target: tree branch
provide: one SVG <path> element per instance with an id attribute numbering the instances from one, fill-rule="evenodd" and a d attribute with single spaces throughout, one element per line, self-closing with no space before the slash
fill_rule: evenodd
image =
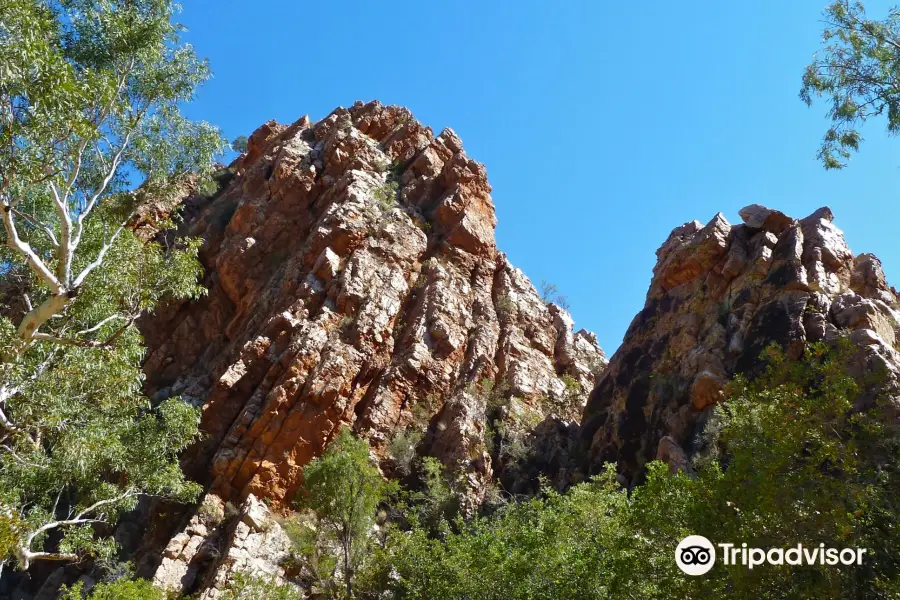
<path id="1" fill-rule="evenodd" d="M 71 239 L 71 234 L 72 222 L 68 211 L 67 200 L 65 196 L 61 197 L 55 184 L 51 179 L 48 183 L 52 193 L 56 207 L 58 218 L 60 222 L 60 243 L 57 245 L 58 249 L 57 253 L 58 257 L 56 273 L 57 279 L 64 285 L 68 284 L 70 276 L 71 254 L 72 250 Z M 76 170 L 80 168 L 81 157 L 79 152 L 78 161 L 79 165 Z"/>
<path id="2" fill-rule="evenodd" d="M 103 347 L 105 344 L 101 342 L 89 340 L 81 340 L 73 338 L 65 338 L 49 334 L 37 332 L 33 335 L 33 339 L 36 341 L 50 342 L 65 345 L 90 348 Z"/>
<path id="3" fill-rule="evenodd" d="M 21 457 L 10 447 L 6 445 L 0 446 L 0 447 L 1 448 L 7 451 L 16 461 L 26 466 L 41 469 L 45 468 L 44 466 L 27 460 Z"/>
<path id="4" fill-rule="evenodd" d="M 112 246 L 118 236 L 124 228 L 127 222 L 127 221 L 121 224 L 106 244 L 101 249 L 98 253 L 97 258 L 84 269 L 73 282 L 72 286 L 75 290 L 80 286 L 88 275 L 97 267 L 101 264 L 107 253 Z"/>
<path id="5" fill-rule="evenodd" d="M 35 337 L 39 329 L 47 320 L 63 311 L 70 303 L 74 301 L 74 295 L 67 293 L 55 294 L 50 296 L 40 305 L 27 313 L 20 324 L 17 333 L 23 345 L 16 349 L 14 353 L 17 354 L 23 350 Z"/>
<path id="6" fill-rule="evenodd" d="M 20 431 L 20 429 L 11 422 L 6 415 L 0 406 L 0 423 L 7 431 L 14 432 Z M 0 388 L 0 393 L 4 392 Z"/>
<path id="7" fill-rule="evenodd" d="M 90 199 L 84 210 L 79 213 L 76 224 L 76 232 L 73 240 L 71 244 L 70 252 L 74 253 L 81 240 L 84 221 L 96 205 L 100 197 L 105 191 L 117 171 L 122 155 L 128 144 L 133 131 L 128 131 L 120 148 L 114 156 L 105 176 L 99 188 Z"/>
<path id="8" fill-rule="evenodd" d="M 34 251 L 29 244 L 20 238 L 13 217 L 13 210 L 9 197 L 0 197 L 0 211 L 7 236 L 7 243 L 9 247 L 23 255 L 32 271 L 57 294 L 62 294 L 66 291 L 63 285 Z"/>
<path id="9" fill-rule="evenodd" d="M 95 513 L 102 507 L 117 503 L 140 494 L 130 487 L 126 492 L 114 498 L 99 501 L 81 511 L 72 518 L 68 519 L 49 522 L 31 532 L 20 547 L 15 551 L 22 564 L 23 569 L 27 569 L 32 561 L 37 559 L 67 561 L 73 561 L 78 559 L 78 555 L 73 553 L 63 553 L 35 552 L 31 550 L 31 545 L 38 536 L 48 531 L 62 527 L 73 526 L 94 523 L 105 523 L 106 519 L 96 518 L 86 518 L 89 514 Z"/>
<path id="10" fill-rule="evenodd" d="M 48 236 L 54 246 L 60 246 L 50 227 L 42 223 L 30 215 L 17 209 L 13 208 L 12 210 L 15 215 L 20 217 L 29 222 L 34 226 L 44 231 Z"/>
<path id="11" fill-rule="evenodd" d="M 102 320 L 95 325 L 87 329 L 83 330 L 77 332 L 76 335 L 82 335 L 94 332 L 101 328 L 104 325 L 116 319 L 126 319 L 126 317 L 118 314 L 114 314 Z"/>

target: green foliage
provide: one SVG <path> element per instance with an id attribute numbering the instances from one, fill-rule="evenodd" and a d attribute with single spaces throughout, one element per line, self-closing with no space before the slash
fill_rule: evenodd
<path id="1" fill-rule="evenodd" d="M 510 386 L 506 380 L 495 381 L 489 378 L 482 378 L 477 384 L 473 383 L 468 391 L 470 394 L 481 397 L 484 400 L 486 413 L 491 416 L 495 415 L 498 411 L 509 403 L 509 396 Z"/>
<path id="2" fill-rule="evenodd" d="M 298 498 L 298 504 L 316 514 L 314 526 L 319 535 L 328 536 L 340 550 L 342 565 L 342 575 L 347 597 L 352 597 L 355 573 L 368 556 L 371 543 L 370 534 L 375 522 L 377 506 L 392 493 L 393 487 L 384 481 L 380 473 L 370 460 L 368 443 L 355 437 L 345 427 L 330 444 L 323 455 L 309 463 L 304 470 L 304 490 Z"/>
<path id="3" fill-rule="evenodd" d="M 832 122 L 824 137 L 818 155 L 826 169 L 843 168 L 853 151 L 857 151 L 862 139 L 857 128 L 871 118 L 883 115 L 887 118 L 887 131 L 892 134 L 900 133 L 900 87 L 897 82 L 900 69 L 900 9 L 890 8 L 887 18 L 881 21 L 868 19 L 862 4 L 848 0 L 836 0 L 825 10 L 824 48 L 815 57 L 804 73 L 800 98 L 809 105 L 814 97 L 824 97 L 828 104 L 828 116 Z"/>
<path id="4" fill-rule="evenodd" d="M 294 515 L 282 522 L 282 528 L 292 543 L 292 557 L 285 566 L 296 573 L 298 578 L 302 581 L 314 592 L 332 598 L 340 598 L 342 590 L 338 581 L 338 572 L 339 564 L 338 553 L 333 542 L 334 537 L 328 530 L 317 523 L 316 516 L 312 515 Z"/>
<path id="5" fill-rule="evenodd" d="M 136 208 L 198 176 L 200 185 L 212 174 L 213 157 L 224 144 L 216 128 L 184 119 L 178 108 L 209 75 L 207 65 L 179 40 L 180 26 L 170 21 L 178 6 L 166 0 L 68 0 L 64 2 L 11 0 L 0 5 L 0 123 L 0 266 L 26 304 L 26 315 L 0 321 L 0 564 L 12 557 L 21 569 L 38 559 L 75 560 L 89 554 L 104 560 L 115 551 L 105 524 L 135 505 L 140 494 L 153 494 L 176 500 L 192 500 L 200 488 L 184 480 L 177 461 L 178 452 L 197 437 L 198 412 L 175 399 L 153 404 L 141 394 L 142 340 L 134 321 L 164 300 L 200 296 L 199 240 L 169 240 L 166 246 L 137 239 L 127 225 Z"/>
<path id="6" fill-rule="evenodd" d="M 164 591 L 153 586 L 150 581 L 138 579 L 139 580 L 121 580 L 109 583 L 99 583 L 92 588 L 89 595 L 85 598 L 83 594 L 83 583 L 79 582 L 70 588 L 64 588 L 60 600 L 166 600 L 166 595 Z"/>
<path id="7" fill-rule="evenodd" d="M 423 437 L 423 433 L 414 429 L 406 429 L 399 432 L 392 437 L 388 444 L 388 454 L 394 462 L 398 471 L 402 475 L 407 475 L 411 473 L 414 459 L 416 458 L 416 448 Z"/>
<path id="8" fill-rule="evenodd" d="M 615 470 L 610 466 L 601 475 L 560 495 L 546 488 L 540 497 L 502 508 L 490 518 L 461 521 L 439 535 L 422 526 L 392 531 L 366 572 L 367 590 L 385 590 L 394 598 L 524 599 L 541 598 L 819 598 L 834 597 L 889 598 L 900 592 L 900 568 L 893 549 L 897 548 L 898 438 L 892 426 L 886 425 L 877 406 L 860 413 L 852 407 L 859 391 L 855 382 L 846 375 L 850 349 L 813 346 L 800 361 L 788 361 L 778 349 L 767 350 L 768 370 L 754 382 L 738 377 L 708 430 L 706 453 L 694 464 L 695 475 L 671 474 L 664 463 L 650 463 L 645 482 L 628 493 L 617 485 Z M 672 558 L 676 544 L 688 534 L 704 535 L 715 542 L 745 543 L 754 547 L 789 547 L 798 544 L 867 548 L 871 559 L 863 567 L 795 566 L 748 569 L 717 564 L 705 577 L 684 577 Z"/>
<path id="9" fill-rule="evenodd" d="M 421 483 L 421 488 L 413 490 L 404 490 L 400 495 L 401 500 L 398 506 L 406 521 L 429 532 L 433 535 L 443 535 L 449 532 L 449 523 L 460 514 L 460 498 L 463 486 L 461 481 L 452 477 L 435 457 L 424 457 L 417 463 L 417 475 Z"/>
<path id="10" fill-rule="evenodd" d="M 383 213 L 397 208 L 401 193 L 401 184 L 400 179 L 405 168 L 403 164 L 398 162 L 390 163 L 385 162 L 381 167 L 387 174 L 385 183 L 377 187 L 373 191 L 373 195 Z"/>
<path id="11" fill-rule="evenodd" d="M 496 311 L 499 317 L 504 320 L 512 318 L 512 316 L 516 314 L 518 309 L 515 302 L 508 296 L 504 296 L 499 298 L 496 304 Z"/>
<path id="12" fill-rule="evenodd" d="M 373 191 L 373 195 L 382 211 L 387 212 L 397 207 L 397 200 L 399 193 L 399 183 L 394 180 L 390 180 L 385 183 L 377 187 Z"/>
<path id="13" fill-rule="evenodd" d="M 223 600 L 298 600 L 301 596 L 299 590 L 289 584 L 279 584 L 272 578 L 261 576 L 252 576 L 239 572 L 234 574 L 232 579 L 219 597 Z"/>
<path id="14" fill-rule="evenodd" d="M 419 399 L 414 405 L 411 410 L 415 424 L 426 429 L 430 421 L 437 412 L 441 404 L 441 399 L 436 393 L 429 393 L 423 398 Z"/>
<path id="15" fill-rule="evenodd" d="M 243 153 L 247 151 L 248 147 L 248 136 L 242 135 L 236 138 L 232 141 L 231 146 L 232 150 L 238 153 Z"/>
<path id="16" fill-rule="evenodd" d="M 559 378 L 564 385 L 564 389 L 561 394 L 555 395 L 548 399 L 553 408 L 563 416 L 577 419 L 580 415 L 583 400 L 586 393 L 582 388 L 577 378 L 568 374 L 564 374 Z"/>

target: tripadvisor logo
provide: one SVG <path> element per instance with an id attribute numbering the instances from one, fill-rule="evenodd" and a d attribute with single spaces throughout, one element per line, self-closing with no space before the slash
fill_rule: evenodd
<path id="1" fill-rule="evenodd" d="M 715 563 L 716 558 L 715 554 L 715 550 L 711 541 L 702 536 L 696 535 L 690 535 L 683 539 L 677 546 L 675 556 L 678 567 L 687 574 L 693 576 L 702 575 L 708 572 Z"/>
<path id="2" fill-rule="evenodd" d="M 739 565 L 750 569 L 763 565 L 818 565 L 829 566 L 846 565 L 861 565 L 866 549 L 860 548 L 826 548 L 824 543 L 811 547 L 798 544 L 789 548 L 774 548 L 766 549 L 749 547 L 745 542 L 738 546 L 732 543 L 720 543 L 715 545 L 720 549 L 721 563 L 728 566 Z M 685 573 L 692 576 L 702 575 L 708 572 L 716 562 L 716 552 L 713 543 L 703 536 L 691 535 L 683 539 L 676 548 L 675 555 L 676 564 Z"/>

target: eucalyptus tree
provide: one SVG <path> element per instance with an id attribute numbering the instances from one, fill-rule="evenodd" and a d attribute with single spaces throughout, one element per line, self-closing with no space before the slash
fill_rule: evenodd
<path id="1" fill-rule="evenodd" d="M 800 98 L 809 105 L 815 97 L 824 97 L 831 123 L 824 136 L 818 155 L 826 169 L 843 168 L 853 151 L 857 151 L 862 140 L 859 127 L 873 117 L 884 117 L 887 121 L 887 131 L 891 134 L 900 133 L 900 8 L 892 8 L 883 20 L 869 19 L 862 4 L 848 0 L 836 0 L 825 9 L 825 26 L 823 32 L 823 47 L 804 72 Z"/>
<path id="2" fill-rule="evenodd" d="M 354 436 L 348 428 L 342 428 L 323 454 L 309 463 L 304 469 L 304 489 L 297 499 L 298 506 L 312 511 L 315 517 L 312 528 L 298 527 L 289 528 L 295 543 L 308 558 L 322 546 L 339 548 L 342 564 L 341 573 L 347 598 L 354 598 L 354 581 L 357 573 L 371 554 L 371 533 L 375 524 L 378 505 L 396 492 L 396 484 L 385 481 L 377 467 L 372 463 L 367 442 Z M 318 582 L 332 597 L 340 597 L 335 578 L 330 579 L 321 572 L 315 574 Z M 334 562 L 316 559 L 310 570 L 320 572 L 327 562 L 332 577 L 336 570 Z M 310 536 L 300 533 L 304 528 Z"/>
<path id="3" fill-rule="evenodd" d="M 141 394 L 142 341 L 135 320 L 164 299 L 202 295 L 197 239 L 161 244 L 138 239 L 128 225 L 138 204 L 169 195 L 179 186 L 206 180 L 224 143 L 216 127 L 184 118 L 179 108 L 210 75 L 207 64 L 180 37 L 181 27 L 172 21 L 178 6 L 167 0 L 4 0 L 0 5 L 0 239 L 0 469 L 0 568 L 12 559 L 22 569 L 38 559 L 70 561 L 113 551 L 106 525 L 146 493 L 189 500 L 197 488 L 183 478 L 176 454 L 197 436 L 197 411 L 177 400 L 151 402 Z"/>

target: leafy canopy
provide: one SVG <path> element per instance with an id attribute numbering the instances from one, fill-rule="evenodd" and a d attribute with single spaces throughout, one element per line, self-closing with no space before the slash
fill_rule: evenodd
<path id="1" fill-rule="evenodd" d="M 12 559 L 22 569 L 35 560 L 77 560 L 87 554 L 106 556 L 115 551 L 111 540 L 98 536 L 97 523 L 110 522 L 146 493 L 187 501 L 195 496 L 198 487 L 185 481 L 176 461 L 177 453 L 197 437 L 197 411 L 177 400 L 151 402 L 141 394 L 142 341 L 135 320 L 167 298 L 195 297 L 205 292 L 200 285 L 199 240 L 180 240 L 164 245 L 136 237 L 129 224 L 137 208 L 201 184 L 213 170 L 213 156 L 223 148 L 223 139 L 212 125 L 187 121 L 178 108 L 209 75 L 208 67 L 179 37 L 180 27 L 171 21 L 177 6 L 168 0 L 7 0 L 0 5 L 0 273 L 0 568 Z M 160 230 L 173 224 L 163 220 L 151 225 Z"/>
<path id="2" fill-rule="evenodd" d="M 883 21 L 868 19 L 862 4 L 848 0 L 836 0 L 825 10 L 824 46 L 804 72 L 800 98 L 809 105 L 815 97 L 824 97 L 828 105 L 828 114 L 831 124 L 824 136 L 818 155 L 826 169 L 843 168 L 853 151 L 857 151 L 862 140 L 858 128 L 870 118 L 884 115 L 887 119 L 887 131 L 892 134 L 900 133 L 900 9 L 893 7 Z"/>
<path id="3" fill-rule="evenodd" d="M 314 513 L 315 519 L 312 530 L 316 536 L 310 551 L 319 551 L 323 545 L 336 545 L 340 550 L 342 565 L 342 575 L 347 597 L 353 597 L 353 582 L 357 570 L 369 555 L 371 543 L 370 534 L 375 523 L 377 506 L 393 492 L 393 486 L 385 481 L 377 468 L 370 459 L 368 442 L 354 437 L 348 428 L 343 428 L 321 456 L 309 463 L 304 470 L 304 482 L 305 492 L 298 499 L 298 505 Z M 326 564 L 318 560 L 318 574 L 324 575 L 320 568 Z M 308 545 L 312 542 L 308 537 L 299 539 Z M 326 585 L 335 595 L 337 591 L 333 585 Z"/>
<path id="4" fill-rule="evenodd" d="M 628 493 L 617 485 L 614 467 L 561 495 L 547 488 L 541 497 L 506 506 L 492 517 L 456 522 L 455 531 L 435 536 L 426 527 L 394 528 L 361 577 L 363 597 L 384 597 L 379 590 L 387 590 L 391 598 L 504 599 L 651 598 L 891 598 L 900 593 L 900 566 L 894 553 L 898 543 L 896 498 L 899 491 L 897 434 L 881 417 L 878 405 L 860 411 L 852 407 L 860 388 L 846 373 L 851 350 L 845 346 L 833 351 L 814 345 L 799 362 L 787 360 L 778 349 L 769 349 L 767 373 L 752 382 L 739 377 L 731 385 L 729 401 L 718 407 L 707 430 L 706 449 L 695 463 L 693 474 L 671 474 L 664 463 L 651 462 L 645 483 Z M 764 567 L 751 570 L 717 564 L 705 577 L 685 577 L 673 560 L 675 545 L 688 534 L 704 535 L 713 541 L 783 548 L 797 545 L 868 548 L 863 567 Z"/>
<path id="5" fill-rule="evenodd" d="M 118 581 L 106 583 L 102 582 L 93 587 L 86 599 L 83 593 L 83 582 L 79 582 L 70 588 L 64 588 L 63 594 L 59 600 L 166 600 L 167 596 L 163 590 L 153 587 L 149 581 L 123 579 Z M 260 597 L 259 600 L 266 600 Z"/>

